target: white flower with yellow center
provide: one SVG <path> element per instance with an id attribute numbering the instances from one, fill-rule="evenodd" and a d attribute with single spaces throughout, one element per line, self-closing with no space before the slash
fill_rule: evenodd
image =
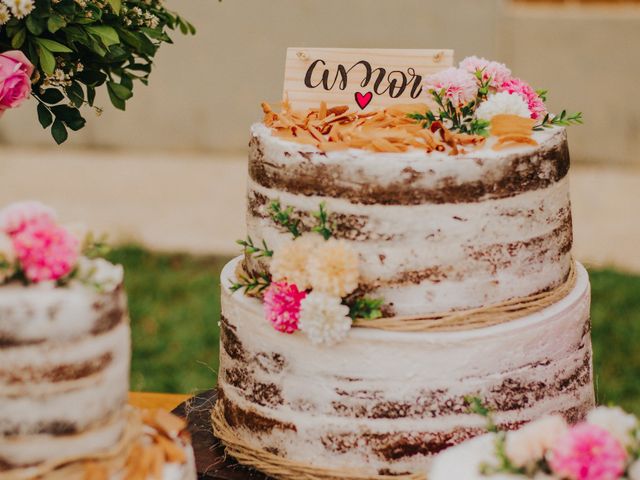
<path id="1" fill-rule="evenodd" d="M 526 101 L 518 94 L 506 92 L 500 92 L 489 96 L 487 100 L 480 104 L 476 111 L 476 118 L 489 121 L 496 115 L 507 114 L 530 118 L 531 114 Z"/>
<path id="2" fill-rule="evenodd" d="M 34 0 L 2 0 L 5 5 L 11 10 L 11 12 L 16 18 L 21 19 L 27 16 L 33 11 L 34 7 Z"/>
<path id="3" fill-rule="evenodd" d="M 309 260 L 307 269 L 309 273 L 311 286 L 316 291 L 337 297 L 344 297 L 350 294 L 357 288 L 359 281 L 359 258 L 357 253 L 346 241 L 330 239 L 320 244 Z"/>
<path id="4" fill-rule="evenodd" d="M 320 345 L 322 344 L 330 346 L 342 341 L 347 336 L 352 324 L 352 320 L 349 316 L 349 308 L 341 303 L 341 298 L 325 294 L 320 292 L 312 291 L 301 302 L 300 309 L 299 327 L 308 337 L 314 345 Z"/>
<path id="5" fill-rule="evenodd" d="M 314 234 L 308 234 L 291 241 L 275 251 L 271 261 L 270 268 L 273 281 L 281 282 L 281 281 L 296 285 L 299 290 L 305 290 L 311 287 L 311 282 L 308 265 L 310 259 L 314 252 L 320 245 L 322 241 L 321 236 Z"/>
<path id="6" fill-rule="evenodd" d="M 4 282 L 16 272 L 16 255 L 11 238 L 4 233 L 0 232 L 0 283 Z"/>
<path id="7" fill-rule="evenodd" d="M 11 16 L 8 8 L 4 3 L 0 3 L 0 26 L 5 24 L 10 20 Z"/>

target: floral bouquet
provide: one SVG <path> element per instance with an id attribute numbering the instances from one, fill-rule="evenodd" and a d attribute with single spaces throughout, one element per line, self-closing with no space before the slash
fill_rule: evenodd
<path id="1" fill-rule="evenodd" d="M 455 478 L 459 480 L 513 480 L 529 478 L 537 480 L 640 480 L 640 429 L 638 419 L 617 407 L 598 407 L 588 414 L 585 421 L 573 426 L 567 425 L 564 419 L 558 415 L 549 416 L 529 424 L 517 431 L 499 432 L 495 427 L 491 427 L 492 433 L 469 441 L 446 451 L 435 460 L 429 476 L 430 480 L 441 480 Z"/>
<path id="2" fill-rule="evenodd" d="M 11 204 L 0 211 L 0 285 L 12 282 L 46 287 L 65 286 L 72 282 L 83 284 L 104 293 L 115 290 L 123 282 L 123 266 L 114 265 L 100 257 L 107 252 L 103 239 L 97 239 L 83 227 L 78 225 L 61 225 L 54 210 L 38 202 L 30 201 Z"/>
<path id="3" fill-rule="evenodd" d="M 162 43 L 172 43 L 167 31 L 178 29 L 185 34 L 195 34 L 195 27 L 164 7 L 161 0 L 0 0 L 0 116 L 7 109 L 18 107 L 31 95 L 37 100 L 37 116 L 43 128 L 50 128 L 53 137 L 59 145 L 67 139 L 69 130 L 77 131 L 86 124 L 80 110 L 84 106 L 93 107 L 99 115 L 102 110 L 94 104 L 97 88 L 105 86 L 112 105 L 121 110 L 125 110 L 126 101 L 132 97 L 135 80 L 147 84 L 156 52 Z"/>

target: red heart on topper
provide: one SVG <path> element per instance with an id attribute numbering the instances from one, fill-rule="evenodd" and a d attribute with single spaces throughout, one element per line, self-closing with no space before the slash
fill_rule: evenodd
<path id="1" fill-rule="evenodd" d="M 365 109 L 371 101 L 373 97 L 373 93 L 368 91 L 365 95 L 359 92 L 355 92 L 355 98 L 356 102 L 361 109 Z"/>

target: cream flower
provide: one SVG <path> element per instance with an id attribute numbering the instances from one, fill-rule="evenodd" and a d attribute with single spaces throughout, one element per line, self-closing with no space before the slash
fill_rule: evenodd
<path id="1" fill-rule="evenodd" d="M 339 297 L 343 297 L 351 293 L 357 288 L 359 281 L 359 258 L 357 252 L 344 241 L 330 239 L 320 244 L 309 260 L 308 265 L 311 286 L 316 291 Z"/>
<path id="2" fill-rule="evenodd" d="M 635 441 L 633 437 L 633 432 L 638 426 L 638 421 L 635 416 L 627 413 L 618 407 L 608 407 L 600 406 L 591 411 L 587 416 L 587 423 L 601 427 L 610 432 L 614 438 L 620 442 L 625 448 L 632 446 Z"/>
<path id="3" fill-rule="evenodd" d="M 19 19 L 23 18 L 28 15 L 33 11 L 34 7 L 34 0 L 2 0 L 5 5 L 10 8 L 11 12 L 15 17 Z"/>
<path id="4" fill-rule="evenodd" d="M 558 415 L 552 415 L 526 425 L 519 430 L 507 433 L 505 450 L 508 457 L 516 467 L 521 467 L 536 462 L 544 458 L 546 452 L 553 447 L 556 441 L 567 429 L 567 425 L 564 419 Z"/>
<path id="5" fill-rule="evenodd" d="M 10 20 L 11 16 L 8 8 L 4 3 L 0 3 L 0 26 L 5 24 Z"/>
<path id="6" fill-rule="evenodd" d="M 14 274 L 16 269 L 16 255 L 13 243 L 9 236 L 1 232 L 0 233 L 0 283 L 2 283 Z"/>
<path id="7" fill-rule="evenodd" d="M 314 345 L 333 345 L 341 341 L 347 336 L 352 324 L 352 319 L 348 316 L 349 312 L 349 308 L 341 303 L 341 298 L 328 295 L 320 292 L 312 291 L 301 302 L 300 309 L 299 327 L 308 337 Z"/>
<path id="8" fill-rule="evenodd" d="M 124 274 L 122 265 L 115 265 L 101 258 L 91 259 L 84 257 L 79 257 L 77 267 L 77 278 L 83 282 L 94 286 L 103 292 L 112 292 L 123 282 Z"/>
<path id="9" fill-rule="evenodd" d="M 309 260 L 322 241 L 321 237 L 315 234 L 309 234 L 298 238 L 292 241 L 275 251 L 271 261 L 270 268 L 273 281 L 294 284 L 301 290 L 305 290 L 311 287 L 311 283 L 308 266 Z"/>
<path id="10" fill-rule="evenodd" d="M 509 114 L 529 118 L 531 114 L 526 101 L 519 95 L 506 92 L 500 92 L 489 96 L 487 100 L 480 104 L 476 111 L 477 118 L 489 121 L 495 116 L 501 114 Z"/>

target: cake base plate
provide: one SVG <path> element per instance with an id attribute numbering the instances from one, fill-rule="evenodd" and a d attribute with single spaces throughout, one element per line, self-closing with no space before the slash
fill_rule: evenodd
<path id="1" fill-rule="evenodd" d="M 274 480 L 255 470 L 238 464 L 233 458 L 226 455 L 223 447 L 217 438 L 213 434 L 211 422 L 211 411 L 216 402 L 217 392 L 213 389 L 194 396 L 174 409 L 172 413 L 187 420 L 188 429 L 191 434 L 199 480 Z"/>

